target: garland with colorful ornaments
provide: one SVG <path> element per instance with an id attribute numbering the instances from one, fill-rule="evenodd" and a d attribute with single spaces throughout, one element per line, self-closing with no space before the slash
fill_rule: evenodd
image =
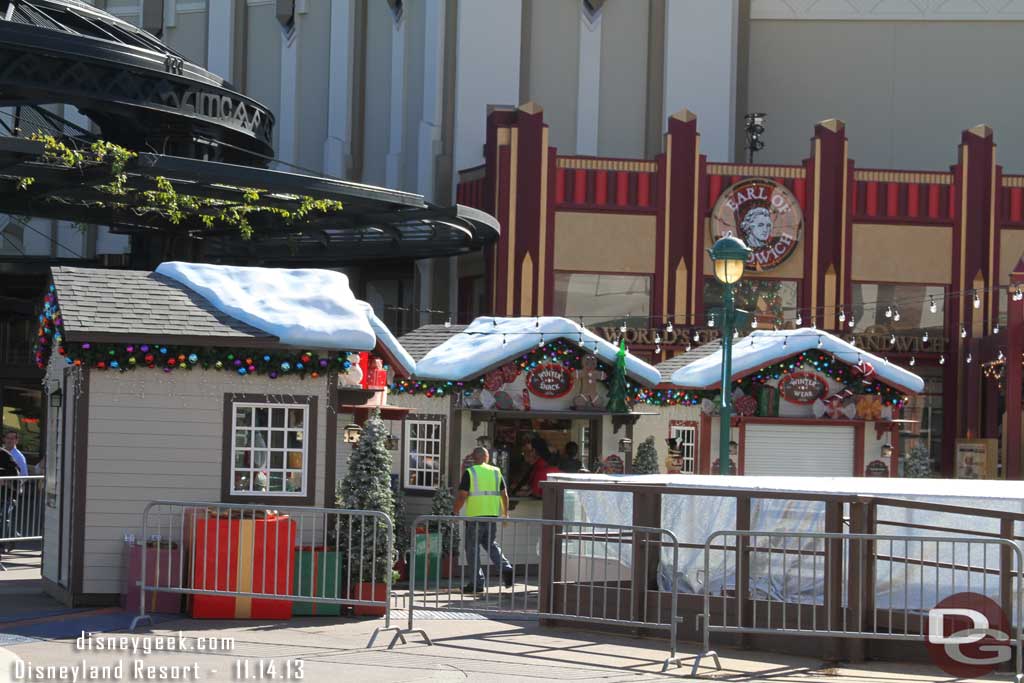
<path id="1" fill-rule="evenodd" d="M 345 372 L 352 367 L 348 352 L 343 351 L 320 354 L 314 351 L 290 351 L 243 348 L 236 349 L 145 343 L 116 344 L 87 342 L 69 342 L 65 341 L 61 315 L 54 286 L 51 285 L 45 298 L 34 349 L 34 359 L 38 368 L 44 370 L 54 352 L 64 357 L 66 364 L 100 370 L 127 371 L 143 367 L 151 369 L 159 368 L 168 373 L 175 370 L 210 369 L 233 372 L 243 376 L 252 374 L 265 375 L 272 379 L 285 375 L 315 378 L 330 370 Z"/>

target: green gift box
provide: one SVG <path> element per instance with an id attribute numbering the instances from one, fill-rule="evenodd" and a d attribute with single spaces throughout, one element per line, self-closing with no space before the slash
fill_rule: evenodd
<path id="1" fill-rule="evenodd" d="M 778 390 L 774 387 L 763 385 L 759 387 L 758 400 L 758 415 L 761 417 L 777 417 L 779 410 L 779 395 Z"/>
<path id="2" fill-rule="evenodd" d="M 329 598 L 343 598 L 341 587 L 343 581 L 342 553 L 338 551 L 327 551 L 321 547 L 301 547 L 295 551 L 295 571 L 294 596 Z M 334 603 L 310 602 L 294 599 L 292 612 L 293 616 L 341 616 L 341 605 Z"/>

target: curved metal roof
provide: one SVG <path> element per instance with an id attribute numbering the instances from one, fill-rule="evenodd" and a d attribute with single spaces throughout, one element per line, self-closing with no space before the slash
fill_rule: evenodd
<path id="1" fill-rule="evenodd" d="M 274 116 L 266 106 L 240 93 L 220 77 L 191 62 L 148 33 L 106 12 L 74 0 L 0 0 L 0 107 L 58 102 L 74 105 L 100 127 L 103 138 L 132 149 L 152 149 L 171 154 L 261 165 L 273 155 L 272 140 Z M 213 146 L 199 140 L 228 143 Z"/>

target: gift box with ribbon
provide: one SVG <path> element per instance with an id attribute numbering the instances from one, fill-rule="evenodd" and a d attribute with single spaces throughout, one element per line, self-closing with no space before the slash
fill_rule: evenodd
<path id="1" fill-rule="evenodd" d="M 341 587 L 344 582 L 342 555 L 341 551 L 327 550 L 322 547 L 300 547 L 295 550 L 295 569 L 294 596 L 333 598 L 345 597 Z M 341 612 L 341 605 L 335 603 L 309 602 L 297 600 L 293 603 L 292 614 L 296 616 L 339 616 Z"/>
<path id="2" fill-rule="evenodd" d="M 196 515 L 189 522 L 191 541 L 192 585 L 193 589 L 291 596 L 295 569 L 294 543 L 296 534 L 296 523 L 287 517 L 268 514 L 253 518 L 248 512 L 243 516 Z M 194 595 L 190 614 L 194 618 L 237 619 L 289 619 L 292 614 L 292 600 L 279 599 L 209 595 Z"/>
<path id="3" fill-rule="evenodd" d="M 125 573 L 120 602 L 122 609 L 136 613 L 139 609 L 140 589 L 137 583 L 142 575 L 142 559 L 145 552 L 146 566 L 146 585 L 178 588 L 182 587 L 182 572 L 181 551 L 177 544 L 150 542 L 144 546 L 134 542 L 125 545 Z M 145 612 L 150 613 L 181 613 L 182 594 L 151 591 L 147 591 L 145 598 Z"/>

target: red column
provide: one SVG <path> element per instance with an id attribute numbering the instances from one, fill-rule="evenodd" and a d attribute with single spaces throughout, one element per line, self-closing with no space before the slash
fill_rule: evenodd
<path id="1" fill-rule="evenodd" d="M 1024 257 L 1010 274 L 1010 290 L 1008 297 L 1007 349 L 1004 376 L 1007 416 L 1004 438 L 1006 458 L 1006 480 L 1021 480 L 1022 469 L 1021 456 L 1021 442 L 1022 426 L 1020 416 L 1022 400 L 1022 351 L 1024 351 L 1024 301 L 1014 301 L 1013 292 L 1017 287 L 1024 287 Z"/>

